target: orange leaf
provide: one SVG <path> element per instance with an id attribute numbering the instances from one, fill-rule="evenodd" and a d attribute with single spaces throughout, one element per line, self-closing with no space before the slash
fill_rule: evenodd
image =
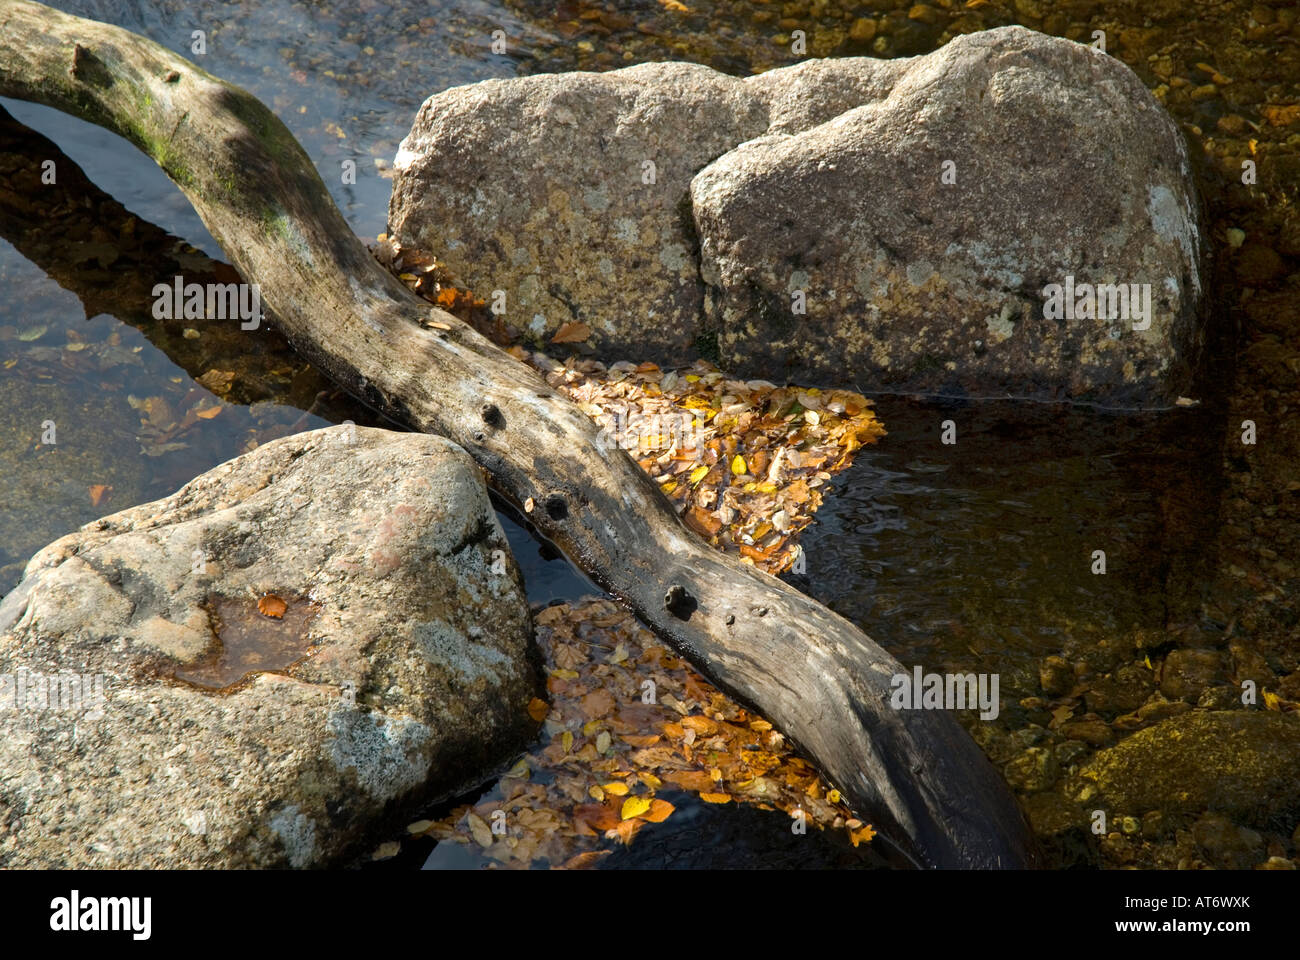
<path id="1" fill-rule="evenodd" d="M 706 802 L 716 804 L 723 804 L 731 802 L 731 798 L 728 794 L 712 793 L 701 793 L 700 798 Z"/>
<path id="2" fill-rule="evenodd" d="M 576 855 L 560 865 L 559 869 L 578 870 L 592 868 L 598 861 L 613 852 L 609 850 L 587 851 Z"/>
<path id="3" fill-rule="evenodd" d="M 611 834 L 621 840 L 625 845 L 629 844 L 635 835 L 644 825 L 645 821 L 639 818 L 635 818 L 620 822 L 613 828 L 605 833 L 608 838 Z"/>
<path id="4" fill-rule="evenodd" d="M 287 602 L 275 594 L 268 594 L 261 597 L 258 601 L 258 609 L 261 614 L 270 618 L 278 619 L 282 618 L 287 608 Z"/>
<path id="5" fill-rule="evenodd" d="M 112 486 L 106 485 L 91 485 L 89 488 L 89 495 L 92 506 L 98 507 L 113 490 Z"/>
<path id="6" fill-rule="evenodd" d="M 662 738 L 658 735 L 644 736 L 623 735 L 621 738 L 630 745 L 636 747 L 648 747 L 652 746 Z"/>
<path id="7" fill-rule="evenodd" d="M 527 711 L 530 717 L 536 722 L 540 723 L 544 721 L 549 712 L 549 704 L 545 701 L 538 698 L 532 698 L 528 704 Z"/>
<path id="8" fill-rule="evenodd" d="M 212 419 L 221 413 L 222 407 L 218 405 L 202 409 L 197 409 L 193 412 L 200 418 L 205 419 Z"/>
<path id="9" fill-rule="evenodd" d="M 703 736 L 710 736 L 718 730 L 718 725 L 714 722 L 702 716 L 691 716 L 683 717 L 680 722 L 683 727 L 695 730 L 698 735 Z"/>
<path id="10" fill-rule="evenodd" d="M 664 780 L 675 784 L 686 790 L 698 792 L 708 792 L 714 785 L 713 781 L 707 772 L 695 770 L 676 770 L 663 773 Z"/>
<path id="11" fill-rule="evenodd" d="M 649 811 L 642 815 L 645 820 L 656 823 L 663 822 L 673 813 L 675 809 L 674 805 L 666 801 L 655 798 L 651 803 Z"/>
<path id="12" fill-rule="evenodd" d="M 561 325 L 552 339 L 551 343 L 569 343 L 586 341 L 591 335 L 591 328 L 583 322 L 566 322 Z"/>
<path id="13" fill-rule="evenodd" d="M 707 537 L 713 537 L 722 527 L 721 521 L 714 517 L 711 512 L 697 506 L 693 506 L 685 514 L 683 518 L 688 526 L 697 532 Z"/>

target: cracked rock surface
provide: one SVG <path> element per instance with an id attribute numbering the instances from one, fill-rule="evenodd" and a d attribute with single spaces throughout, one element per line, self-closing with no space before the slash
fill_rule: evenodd
<path id="1" fill-rule="evenodd" d="M 314 867 L 340 862 L 409 809 L 475 784 L 533 733 L 526 709 L 540 682 L 521 579 L 477 468 L 464 451 L 440 437 L 343 426 L 278 439 L 202 475 L 169 497 L 101 519 L 49 545 L 33 557 L 19 586 L 0 605 L 0 867 Z"/>

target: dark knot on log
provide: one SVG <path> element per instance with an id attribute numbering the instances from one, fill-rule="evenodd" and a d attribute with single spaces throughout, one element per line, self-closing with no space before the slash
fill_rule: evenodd
<path id="1" fill-rule="evenodd" d="M 479 411 L 483 422 L 495 428 L 500 427 L 504 421 L 501 412 L 495 404 L 488 402 L 483 404 Z"/>
<path id="2" fill-rule="evenodd" d="M 664 598 L 665 609 L 671 614 L 679 619 L 688 620 L 697 606 L 696 600 L 690 596 L 684 587 L 679 584 L 673 584 L 668 588 Z"/>

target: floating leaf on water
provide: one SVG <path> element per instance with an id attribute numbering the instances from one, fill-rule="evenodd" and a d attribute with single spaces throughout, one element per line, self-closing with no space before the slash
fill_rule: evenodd
<path id="1" fill-rule="evenodd" d="M 711 793 L 708 792 L 700 794 L 700 799 L 707 803 L 716 804 L 725 804 L 731 802 L 732 797 L 727 794 L 721 793 Z"/>
<path id="2" fill-rule="evenodd" d="M 656 798 L 651 801 L 649 810 L 643 814 L 644 819 L 654 823 L 659 823 L 664 821 L 673 813 L 675 809 L 674 805 L 661 799 Z"/>
<path id="3" fill-rule="evenodd" d="M 494 841 L 494 837 L 488 824 L 476 814 L 471 812 L 467 816 L 467 821 L 474 839 L 481 847 L 486 848 L 491 847 Z"/>
<path id="4" fill-rule="evenodd" d="M 606 794 L 617 796 L 626 796 L 629 792 L 629 788 L 627 784 L 615 781 L 601 785 L 601 787 Z"/>
<path id="5" fill-rule="evenodd" d="M 411 834 L 422 834 L 434 826 L 434 821 L 424 819 L 415 822 L 407 826 L 407 832 Z"/>
<path id="6" fill-rule="evenodd" d="M 525 779 L 529 777 L 531 772 L 526 758 L 522 758 L 503 776 L 506 778 Z"/>
<path id="7" fill-rule="evenodd" d="M 635 797 L 630 797 L 624 801 L 621 811 L 621 816 L 623 820 L 627 820 L 640 816 L 650 810 L 651 806 L 651 799 L 643 796 L 637 796 Z"/>
<path id="8" fill-rule="evenodd" d="M 39 325 L 26 329 L 18 334 L 18 340 L 26 342 L 30 342 L 38 339 L 47 332 L 48 325 Z"/>
<path id="9" fill-rule="evenodd" d="M 287 608 L 287 604 L 285 600 L 275 594 L 266 594 L 258 599 L 258 609 L 261 614 L 270 618 L 279 619 L 283 618 Z"/>

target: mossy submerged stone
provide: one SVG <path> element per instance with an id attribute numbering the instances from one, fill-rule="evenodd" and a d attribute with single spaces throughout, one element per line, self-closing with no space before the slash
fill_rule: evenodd
<path id="1" fill-rule="evenodd" d="M 1300 717 L 1256 709 L 1213 712 L 1191 711 L 1164 720 L 1098 752 L 1081 771 L 1079 779 L 1091 802 L 1101 803 L 1116 814 L 1139 814 L 1156 809 L 1168 814 L 1210 810 L 1262 819 L 1300 809 Z"/>

